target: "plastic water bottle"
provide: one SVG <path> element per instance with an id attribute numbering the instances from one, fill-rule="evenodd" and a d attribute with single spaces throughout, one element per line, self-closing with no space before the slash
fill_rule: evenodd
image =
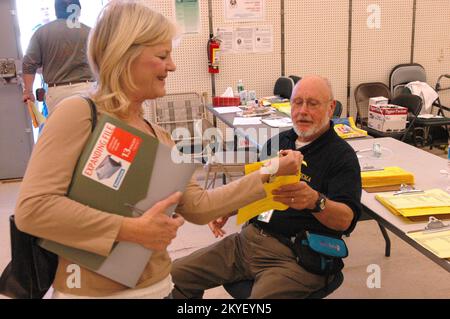
<path id="1" fill-rule="evenodd" d="M 237 86 L 237 90 L 238 94 L 243 91 L 244 91 L 244 86 L 242 80 L 239 80 Z"/>

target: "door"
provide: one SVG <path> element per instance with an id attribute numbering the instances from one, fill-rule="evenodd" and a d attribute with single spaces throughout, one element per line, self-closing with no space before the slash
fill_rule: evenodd
<path id="1" fill-rule="evenodd" d="M 34 143 L 31 122 L 26 105 L 21 101 L 22 95 L 22 89 L 18 77 L 10 77 L 4 78 L 0 76 L 0 180 L 22 178 L 24 174 Z M 18 25 L 14 0 L 0 0 L 0 59 L 14 59 L 17 70 L 21 70 L 21 57 L 22 55 L 19 42 Z"/>

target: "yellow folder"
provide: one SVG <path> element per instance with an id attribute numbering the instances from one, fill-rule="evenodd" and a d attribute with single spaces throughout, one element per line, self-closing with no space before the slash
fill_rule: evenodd
<path id="1" fill-rule="evenodd" d="M 368 171 L 362 171 L 361 174 L 362 186 L 363 188 L 384 186 L 406 184 L 414 184 L 414 175 L 411 173 L 399 167 L 394 166 L 392 167 L 386 167 L 380 170 Z"/>
<path id="2" fill-rule="evenodd" d="M 437 256 L 441 258 L 450 258 L 450 229 L 445 231 L 441 231 L 433 232 L 422 231 L 414 232 L 407 233 L 408 236 L 433 253 Z"/>
<path id="3" fill-rule="evenodd" d="M 410 193 L 394 195 L 396 193 L 380 194 L 376 194 L 375 198 L 387 208 L 395 215 L 399 216 L 410 217 L 433 215 L 437 215 L 450 214 L 450 195 L 446 192 L 440 189 L 432 189 L 419 193 Z"/>

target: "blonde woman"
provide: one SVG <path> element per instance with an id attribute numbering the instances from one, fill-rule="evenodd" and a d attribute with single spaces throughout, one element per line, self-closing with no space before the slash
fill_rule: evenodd
<path id="1" fill-rule="evenodd" d="M 66 196 L 76 163 L 90 133 L 91 125 L 90 107 L 82 97 L 71 97 L 62 101 L 47 123 L 35 148 L 22 184 L 16 210 L 16 222 L 18 227 L 25 232 L 98 254 L 108 256 L 115 241 L 127 241 L 140 244 L 153 250 L 153 254 L 135 289 L 131 289 L 81 267 L 81 286 L 73 288 L 66 285 L 70 274 L 66 269 L 72 262 L 60 257 L 54 284 L 54 298 L 82 298 L 95 297 L 118 298 L 163 298 L 169 296 L 173 286 L 170 275 L 171 261 L 166 249 L 185 219 L 196 224 L 205 224 L 238 208 L 265 196 L 262 184 L 270 177 L 258 172 L 222 187 L 207 192 L 192 180 L 183 195 L 177 193 L 158 203 L 138 218 L 128 218 L 93 209 L 72 200 Z M 112 1 L 105 7 L 91 32 L 88 47 L 89 62 L 99 84 L 91 97 L 95 101 L 98 111 L 121 119 L 130 125 L 158 139 L 163 143 L 173 145 L 169 134 L 156 125 L 146 122 L 143 118 L 141 105 L 144 100 L 160 97 L 165 94 L 165 78 L 176 69 L 171 57 L 172 41 L 175 35 L 175 28 L 166 18 L 141 4 L 132 2 Z M 280 160 L 278 174 L 293 174 L 301 162 L 301 153 L 290 151 Z M 162 213 L 174 203 L 178 203 L 177 212 L 182 216 L 172 219 Z"/>

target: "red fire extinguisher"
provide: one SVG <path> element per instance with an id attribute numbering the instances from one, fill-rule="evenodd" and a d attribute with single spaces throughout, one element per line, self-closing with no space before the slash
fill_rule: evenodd
<path id="1" fill-rule="evenodd" d="M 214 37 L 211 33 L 210 38 L 208 41 L 207 49 L 208 53 L 208 72 L 211 73 L 219 73 L 219 60 L 220 44 L 220 40 L 216 37 Z"/>

